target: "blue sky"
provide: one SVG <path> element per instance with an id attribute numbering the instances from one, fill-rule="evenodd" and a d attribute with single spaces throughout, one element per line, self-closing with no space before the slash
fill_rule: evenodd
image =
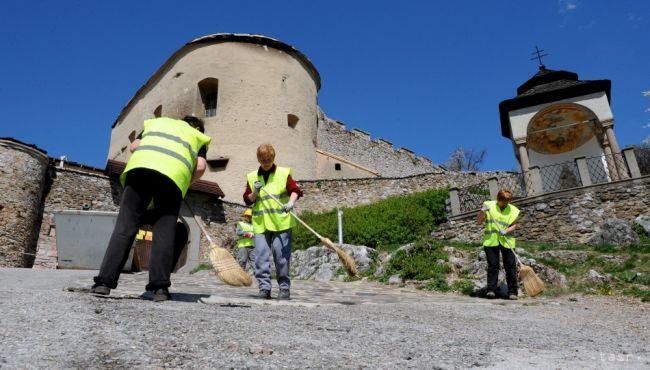
<path id="1" fill-rule="evenodd" d="M 612 79 L 612 103 L 617 137 L 622 146 L 640 143 L 650 132 L 645 126 L 650 120 L 650 97 L 644 97 L 642 91 L 650 90 L 650 49 L 647 36 L 650 31 L 650 1 L 623 0 L 471 1 L 270 1 L 107 1 L 71 0 L 49 1 L 3 0 L 0 6 L 0 64 L 3 74 L 0 86 L 0 134 L 39 146 L 53 156 L 67 155 L 70 160 L 103 168 L 106 160 L 112 122 L 134 93 L 171 54 L 193 38 L 212 33 L 255 33 L 277 38 L 298 48 L 312 60 L 323 78 L 318 102 L 328 116 L 412 150 L 442 164 L 457 146 L 488 150 L 484 169 L 514 169 L 516 165 L 510 142 L 500 135 L 498 102 L 515 96 L 516 88 L 538 71 L 536 62 L 529 60 L 536 44 L 550 55 L 543 60 L 547 68 L 575 71 L 581 79 Z"/>

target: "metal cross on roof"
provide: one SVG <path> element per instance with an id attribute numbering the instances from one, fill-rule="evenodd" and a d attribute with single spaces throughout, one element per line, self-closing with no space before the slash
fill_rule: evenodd
<path id="1" fill-rule="evenodd" d="M 538 59 L 539 63 L 539 66 L 542 67 L 544 66 L 541 58 L 545 56 L 548 56 L 548 54 L 541 54 L 545 51 L 542 49 L 541 51 L 536 45 L 536 51 L 530 54 L 534 55 L 537 54 L 535 57 L 529 59 L 532 60 Z"/>

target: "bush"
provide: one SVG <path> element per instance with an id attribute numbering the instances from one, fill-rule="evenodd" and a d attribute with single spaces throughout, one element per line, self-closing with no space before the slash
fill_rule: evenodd
<path id="1" fill-rule="evenodd" d="M 368 246 L 373 248 L 386 249 L 396 245 L 404 245 L 430 234 L 438 224 L 446 221 L 446 213 L 445 204 L 448 194 L 446 189 L 429 191 L 398 197 L 391 197 L 373 204 L 343 209 L 343 225 L 344 241 L 349 244 L 362 245 Z M 336 241 L 338 237 L 336 209 L 326 212 L 317 214 L 309 212 L 302 213 L 301 218 L 308 224 L 322 235 Z M 293 243 L 294 249 L 305 249 L 311 246 L 319 245 L 320 241 L 300 224 L 294 230 Z"/>

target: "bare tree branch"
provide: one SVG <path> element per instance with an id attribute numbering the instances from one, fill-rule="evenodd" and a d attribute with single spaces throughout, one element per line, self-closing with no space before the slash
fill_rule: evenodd
<path id="1" fill-rule="evenodd" d="M 462 146 L 455 149 L 450 156 L 446 163 L 446 169 L 454 171 L 478 171 L 485 159 L 486 153 L 486 149 L 477 150 L 473 149 L 465 150 Z"/>

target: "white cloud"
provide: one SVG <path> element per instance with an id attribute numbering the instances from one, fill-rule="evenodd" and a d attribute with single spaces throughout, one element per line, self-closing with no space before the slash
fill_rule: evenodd
<path id="1" fill-rule="evenodd" d="M 578 4 L 577 0 L 558 0 L 558 2 L 560 9 L 560 13 L 565 13 L 573 11 L 577 8 Z"/>
<path id="2" fill-rule="evenodd" d="M 645 96 L 650 96 L 650 90 L 648 91 L 644 91 L 641 93 Z"/>

